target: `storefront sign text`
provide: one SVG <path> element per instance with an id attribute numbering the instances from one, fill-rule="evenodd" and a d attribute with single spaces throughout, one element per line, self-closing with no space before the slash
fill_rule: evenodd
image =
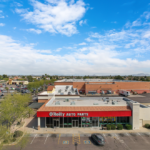
<path id="1" fill-rule="evenodd" d="M 58 113 L 54 112 L 50 112 L 49 115 L 51 117 L 87 117 L 88 115 L 88 113 L 64 113 L 60 112 Z"/>

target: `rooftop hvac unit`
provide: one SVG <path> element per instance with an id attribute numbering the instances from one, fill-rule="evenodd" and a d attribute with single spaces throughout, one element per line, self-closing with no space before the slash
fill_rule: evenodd
<path id="1" fill-rule="evenodd" d="M 60 103 L 61 102 L 57 101 L 56 100 L 55 105 L 60 105 Z"/>
<path id="2" fill-rule="evenodd" d="M 69 102 L 69 99 L 65 99 L 65 102 Z"/>
<path id="3" fill-rule="evenodd" d="M 112 101 L 112 105 L 115 105 L 115 103 L 116 102 Z"/>
<path id="4" fill-rule="evenodd" d="M 71 105 L 75 105 L 75 102 L 73 101 L 69 104 Z"/>
<path id="5" fill-rule="evenodd" d="M 93 103 L 93 105 L 100 105 L 97 103 Z"/>

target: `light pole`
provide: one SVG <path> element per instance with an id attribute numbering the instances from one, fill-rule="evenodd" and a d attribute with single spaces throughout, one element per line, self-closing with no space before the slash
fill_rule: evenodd
<path id="1" fill-rule="evenodd" d="M 75 144 L 75 150 L 77 150 L 78 143 L 76 141 Z"/>

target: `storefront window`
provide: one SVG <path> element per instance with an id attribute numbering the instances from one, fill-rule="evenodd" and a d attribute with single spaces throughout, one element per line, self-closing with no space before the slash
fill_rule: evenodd
<path id="1" fill-rule="evenodd" d="M 125 124 L 129 123 L 129 117 L 117 117 L 117 123 Z"/>
<path id="2" fill-rule="evenodd" d="M 94 127 L 98 127 L 98 117 L 92 117 L 92 126 Z"/>
<path id="3" fill-rule="evenodd" d="M 68 127 L 68 117 L 64 117 L 64 128 L 67 127 Z"/>
<path id="4" fill-rule="evenodd" d="M 63 117 L 60 117 L 60 128 L 63 128 Z"/>

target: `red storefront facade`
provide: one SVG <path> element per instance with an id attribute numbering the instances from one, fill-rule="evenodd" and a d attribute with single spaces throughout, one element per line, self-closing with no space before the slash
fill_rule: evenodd
<path id="1" fill-rule="evenodd" d="M 132 116 L 132 112 L 131 110 L 129 111 L 88 111 L 84 112 L 86 111 L 82 112 L 78 111 L 79 112 L 62 112 L 62 111 L 60 112 L 56 111 L 58 112 L 52 111 L 38 111 L 37 113 L 37 117 L 128 117 Z"/>

